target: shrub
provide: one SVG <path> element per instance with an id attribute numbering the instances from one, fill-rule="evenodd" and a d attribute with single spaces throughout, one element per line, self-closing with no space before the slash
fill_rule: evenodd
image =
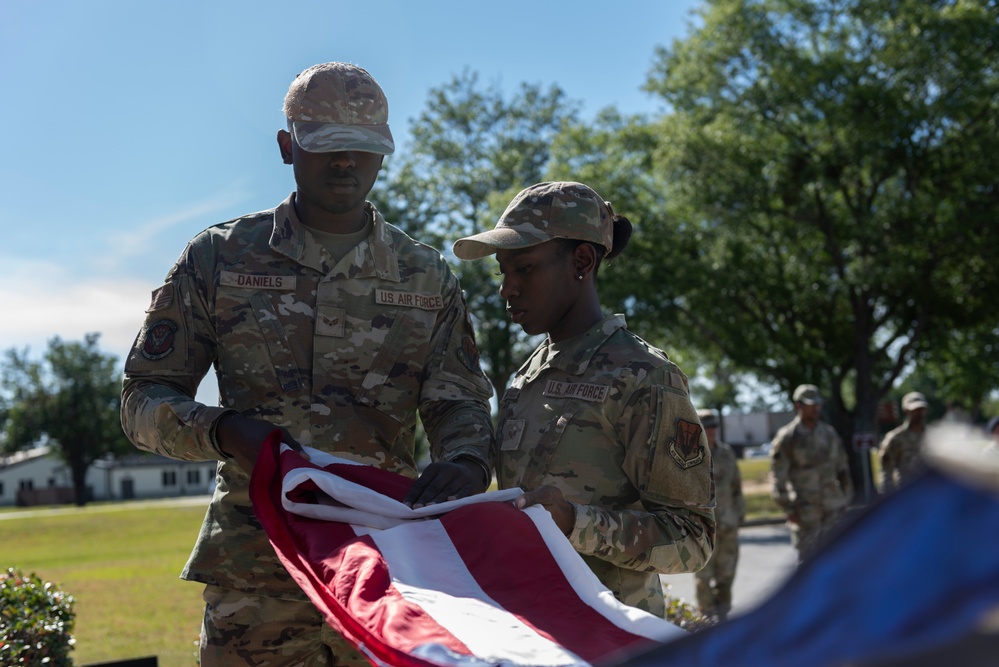
<path id="1" fill-rule="evenodd" d="M 665 599 L 666 605 L 666 619 L 676 625 L 691 632 L 696 632 L 717 624 L 717 619 L 703 615 L 696 607 L 679 598 L 672 597 L 667 594 Z"/>
<path id="2" fill-rule="evenodd" d="M 52 583 L 44 582 L 35 574 L 25 575 L 19 570 L 10 567 L 6 572 L 0 572 L 0 665 L 19 666 L 71 667 L 73 663 L 69 655 L 74 643 L 72 632 L 74 620 L 73 597 L 58 590 Z"/>

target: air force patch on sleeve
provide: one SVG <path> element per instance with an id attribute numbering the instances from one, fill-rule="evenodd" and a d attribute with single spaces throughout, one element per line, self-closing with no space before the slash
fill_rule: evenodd
<path id="1" fill-rule="evenodd" d="M 705 456 L 704 447 L 700 444 L 701 424 L 677 418 L 674 436 L 669 442 L 669 452 L 674 461 L 684 470 L 694 467 L 703 461 Z"/>
<path id="2" fill-rule="evenodd" d="M 162 359 L 171 353 L 174 349 L 174 340 L 178 325 L 171 319 L 162 319 L 148 325 L 144 333 L 144 338 L 141 349 L 142 356 L 148 360 L 153 361 Z"/>
<path id="3" fill-rule="evenodd" d="M 465 335 L 461 342 L 461 346 L 457 353 L 458 357 L 463 365 L 471 372 L 477 374 L 482 374 L 480 362 L 479 352 L 474 340 L 471 335 Z"/>

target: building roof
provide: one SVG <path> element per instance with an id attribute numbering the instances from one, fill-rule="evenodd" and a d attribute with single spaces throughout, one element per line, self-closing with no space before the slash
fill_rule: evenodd
<path id="1" fill-rule="evenodd" d="M 50 454 L 52 447 L 48 446 L 42 446 L 18 451 L 8 455 L 0 456 L 0 470 L 5 470 L 46 456 Z"/>

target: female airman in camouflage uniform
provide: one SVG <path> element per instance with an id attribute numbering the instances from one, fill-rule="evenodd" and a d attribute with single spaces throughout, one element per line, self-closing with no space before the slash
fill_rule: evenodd
<path id="1" fill-rule="evenodd" d="M 599 305 L 595 280 L 600 261 L 620 254 L 631 235 L 631 224 L 590 188 L 577 182 L 541 183 L 523 190 L 511 203 L 493 230 L 455 242 L 454 252 L 461 259 L 477 259 L 495 253 L 503 279 L 500 290 L 512 319 L 529 334 L 547 334 L 547 338 L 516 373 L 499 406 L 497 476 L 501 488 L 520 487 L 527 492 L 516 501 L 519 507 L 542 504 L 597 576 L 621 601 L 662 616 L 666 612 L 659 574 L 689 572 L 702 568 L 711 554 L 714 536 L 714 500 L 710 454 L 697 414 L 690 400 L 686 375 L 661 352 L 626 329 L 623 316 L 604 316 Z"/>

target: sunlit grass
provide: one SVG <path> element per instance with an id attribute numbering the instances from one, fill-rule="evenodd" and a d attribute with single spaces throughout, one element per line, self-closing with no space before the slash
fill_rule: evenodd
<path id="1" fill-rule="evenodd" d="M 105 507 L 89 507 L 52 515 L 36 515 L 27 510 L 5 512 L 0 524 L 0 567 L 16 567 L 52 582 L 75 599 L 76 624 L 73 632 L 77 644 L 72 654 L 75 665 L 152 655 L 158 656 L 160 667 L 194 667 L 202 611 L 201 586 L 178 578 L 196 538 L 204 513 L 204 506 L 164 507 L 122 504 L 113 511 Z"/>

